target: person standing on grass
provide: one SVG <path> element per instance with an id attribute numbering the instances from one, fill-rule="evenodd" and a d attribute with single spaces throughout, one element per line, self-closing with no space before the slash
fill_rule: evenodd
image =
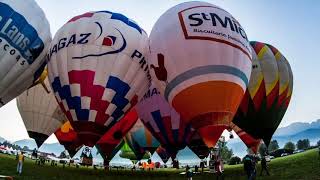
<path id="1" fill-rule="evenodd" d="M 24 160 L 24 156 L 22 150 L 18 156 L 17 172 L 18 173 L 21 175 L 22 171 L 23 164 Z"/>
<path id="2" fill-rule="evenodd" d="M 223 162 L 220 156 L 216 155 L 214 157 L 214 164 L 215 170 L 216 180 L 220 179 L 220 176 L 222 180 L 224 179 L 223 175 L 223 171 L 222 166 L 223 168 Z"/>
<path id="3" fill-rule="evenodd" d="M 204 170 L 204 165 L 205 167 L 204 161 L 201 161 L 200 164 L 201 171 L 203 174 Z"/>
<path id="4" fill-rule="evenodd" d="M 268 176 L 270 175 L 268 170 L 266 158 L 264 155 L 261 160 L 261 167 L 260 176 L 262 176 L 263 171 L 267 171 L 266 172 Z"/>
<path id="5" fill-rule="evenodd" d="M 190 167 L 187 165 L 186 168 L 186 172 L 187 180 L 192 180 L 193 173 Z"/>
<path id="6" fill-rule="evenodd" d="M 255 179 L 255 163 L 252 155 L 248 154 L 244 157 L 243 161 L 244 167 L 244 169 L 247 175 L 248 180 L 252 180 Z"/>

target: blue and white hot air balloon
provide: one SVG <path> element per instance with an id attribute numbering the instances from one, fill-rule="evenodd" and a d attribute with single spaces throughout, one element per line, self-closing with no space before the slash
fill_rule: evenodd
<path id="1" fill-rule="evenodd" d="M 1 107 L 14 98 L 33 85 L 40 75 L 45 66 L 45 56 L 51 40 L 50 26 L 43 11 L 34 0 L 26 0 L 22 1 L 10 0 L 0 0 L 0 107 Z"/>

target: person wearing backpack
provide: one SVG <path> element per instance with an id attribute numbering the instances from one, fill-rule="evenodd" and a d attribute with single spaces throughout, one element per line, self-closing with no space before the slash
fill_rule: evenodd
<path id="1" fill-rule="evenodd" d="M 243 158 L 244 170 L 246 172 L 248 179 L 249 180 L 251 179 L 253 169 L 252 168 L 252 159 L 250 155 L 248 154 Z"/>

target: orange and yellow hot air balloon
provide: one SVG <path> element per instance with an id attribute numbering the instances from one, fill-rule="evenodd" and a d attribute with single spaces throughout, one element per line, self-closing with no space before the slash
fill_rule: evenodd
<path id="1" fill-rule="evenodd" d="M 281 121 L 285 113 L 292 95 L 293 83 L 293 76 L 291 68 L 288 61 L 286 59 L 277 49 L 270 45 L 259 42 L 250 42 L 253 49 L 253 67 L 250 81 L 248 88 L 235 117 L 233 123 L 257 139 L 263 139 L 265 144 L 268 145 L 274 133 Z"/>

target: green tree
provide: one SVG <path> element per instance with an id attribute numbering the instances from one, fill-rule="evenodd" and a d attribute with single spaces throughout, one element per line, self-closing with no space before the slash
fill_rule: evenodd
<path id="1" fill-rule="evenodd" d="M 320 146 L 320 139 L 317 143 L 318 146 Z"/>
<path id="2" fill-rule="evenodd" d="M 233 156 L 235 157 L 231 157 L 229 163 L 229 165 L 233 165 L 240 164 L 241 163 L 241 159 L 237 156 Z"/>
<path id="3" fill-rule="evenodd" d="M 267 146 L 263 143 L 261 143 L 258 150 L 260 155 L 263 156 L 263 155 L 267 154 Z"/>
<path id="4" fill-rule="evenodd" d="M 272 140 L 269 145 L 268 147 L 268 151 L 271 152 L 276 150 L 280 148 L 279 147 L 277 140 Z"/>
<path id="5" fill-rule="evenodd" d="M 296 148 L 295 144 L 294 143 L 290 141 L 291 142 L 287 142 L 284 147 L 284 149 L 295 150 Z"/>
<path id="6" fill-rule="evenodd" d="M 221 156 L 221 158 L 224 160 L 222 161 L 229 162 L 230 158 L 233 156 L 233 152 L 231 148 L 230 150 L 226 145 L 228 144 L 226 142 L 218 141 L 218 145 L 220 150 Z"/>
<path id="7" fill-rule="evenodd" d="M 67 154 L 66 154 L 65 150 L 61 152 L 59 158 L 67 158 Z"/>
<path id="8" fill-rule="evenodd" d="M 301 150 L 306 149 L 310 147 L 310 143 L 309 139 L 302 139 L 304 140 L 299 140 L 297 143 L 297 149 Z"/>

